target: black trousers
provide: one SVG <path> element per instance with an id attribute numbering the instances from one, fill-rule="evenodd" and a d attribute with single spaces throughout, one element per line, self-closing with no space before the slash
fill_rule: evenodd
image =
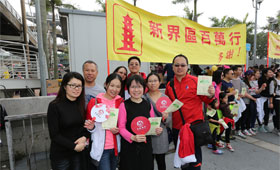
<path id="1" fill-rule="evenodd" d="M 166 169 L 165 154 L 153 154 L 153 158 L 155 159 L 157 164 L 158 170 L 166 170 Z"/>
<path id="2" fill-rule="evenodd" d="M 267 126 L 269 121 L 270 108 L 268 106 L 268 99 L 264 104 L 264 114 L 265 112 L 264 119 L 264 125 Z"/>
<path id="3" fill-rule="evenodd" d="M 280 100 L 278 100 L 274 99 L 273 103 L 273 107 L 275 108 L 273 108 L 276 114 L 276 115 L 273 116 L 273 120 L 274 128 L 278 129 L 279 131 L 280 117 L 279 116 L 280 112 L 279 114 L 280 110 Z"/>
<path id="4" fill-rule="evenodd" d="M 189 166 L 182 168 L 180 169 L 185 170 L 201 170 L 202 158 L 202 154 L 201 147 L 197 146 L 195 146 L 195 156 L 197 160 L 197 162 L 191 163 L 190 162 Z M 178 129 L 174 129 L 173 127 L 172 131 L 173 135 L 173 141 L 176 149 L 177 146 L 179 131 Z"/>
<path id="5" fill-rule="evenodd" d="M 232 125 L 231 123 L 226 124 L 228 125 L 228 127 L 225 131 L 225 139 L 226 143 L 230 143 L 230 136 Z M 223 131 L 221 131 L 219 135 L 217 136 L 217 140 L 218 142 L 221 138 L 222 133 L 223 135 Z"/>

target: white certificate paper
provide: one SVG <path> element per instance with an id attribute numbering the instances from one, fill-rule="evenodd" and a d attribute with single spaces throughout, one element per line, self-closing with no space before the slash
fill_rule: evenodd
<path id="1" fill-rule="evenodd" d="M 110 113 L 109 117 L 106 121 L 102 122 L 102 127 L 103 129 L 107 129 L 116 128 L 117 126 L 118 117 L 119 109 L 114 108 L 110 108 Z"/>
<path id="2" fill-rule="evenodd" d="M 149 120 L 151 124 L 151 128 L 150 129 L 146 134 L 147 135 L 156 135 L 156 128 L 160 127 L 160 125 L 162 117 L 150 117 Z"/>
<path id="3" fill-rule="evenodd" d="M 208 92 L 208 89 L 211 84 L 212 86 L 212 76 L 198 76 L 197 92 L 197 95 L 211 96 L 210 95 Z"/>
<path id="4" fill-rule="evenodd" d="M 180 109 L 183 105 L 184 104 L 177 99 L 175 99 L 172 103 L 165 111 L 165 112 L 169 113 L 174 112 Z"/>

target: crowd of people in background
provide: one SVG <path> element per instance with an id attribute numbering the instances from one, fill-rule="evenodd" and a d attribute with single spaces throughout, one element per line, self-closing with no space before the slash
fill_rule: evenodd
<path id="1" fill-rule="evenodd" d="M 51 142 L 50 157 L 53 170 L 75 170 L 86 169 L 113 170 L 117 168 L 121 170 L 154 170 L 154 159 L 159 170 L 166 170 L 165 154 L 169 151 L 169 142 L 173 141 L 176 148 L 181 128 L 189 126 L 199 120 L 209 120 L 209 125 L 214 141 L 207 146 L 212 149 L 214 154 L 223 154 L 222 148 L 226 148 L 232 152 L 236 151 L 229 142 L 234 139 L 234 134 L 243 138 L 254 135 L 260 132 L 272 132 L 279 135 L 280 67 L 276 65 L 270 68 L 258 67 L 250 67 L 244 72 L 242 66 L 211 66 L 203 70 L 196 66 L 188 67 L 189 63 L 187 57 L 181 54 L 174 57 L 172 63 L 158 66 L 157 71 L 147 75 L 141 71 L 141 60 L 135 56 L 128 58 L 128 66 L 119 66 L 107 77 L 103 86 L 96 83 L 96 79 L 98 75 L 98 65 L 93 61 L 86 61 L 83 65 L 83 76 L 75 72 L 70 72 L 64 75 L 59 92 L 55 100 L 50 103 L 47 115 Z M 117 128 L 103 129 L 101 124 L 92 119 L 90 114 L 91 110 L 98 103 L 103 103 L 110 107 L 119 109 L 118 123 Z M 140 135 L 133 132 L 130 125 L 133 119 L 139 116 L 150 117 L 163 117 L 160 127 L 155 130 L 157 135 L 153 136 Z M 162 96 L 169 97 L 171 101 L 177 99 L 183 103 L 181 109 L 172 113 L 161 112 L 156 108 L 156 103 Z M 208 89 L 209 96 L 196 95 L 199 74 L 211 76 L 213 81 Z M 180 167 L 184 170 L 200 170 L 202 163 L 202 152 L 200 146 L 195 145 L 193 149 L 196 161 Z M 273 114 L 273 121 L 274 129 L 268 128 L 269 117 Z M 235 104 L 239 104 L 239 114 L 231 112 Z M 204 114 L 211 109 L 217 110 L 213 116 Z M 165 87 L 165 95 L 160 91 L 160 87 Z"/>

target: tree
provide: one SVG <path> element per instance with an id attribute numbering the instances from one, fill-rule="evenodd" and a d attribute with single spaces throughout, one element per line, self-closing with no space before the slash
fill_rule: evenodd
<path id="1" fill-rule="evenodd" d="M 194 2 L 194 11 L 192 19 L 193 21 L 197 22 L 197 19 L 199 15 L 200 15 L 202 14 L 197 14 L 197 0 L 193 0 Z M 173 0 L 172 2 L 173 4 L 182 3 L 190 2 L 192 0 Z"/>
<path id="2" fill-rule="evenodd" d="M 246 38 L 246 42 L 252 44 L 254 43 L 254 37 L 253 33 L 254 27 L 254 22 L 248 21 L 247 22 L 248 16 L 248 12 L 242 21 L 233 17 L 224 16 L 220 19 L 219 19 L 216 17 L 210 17 L 209 19 L 213 22 L 211 26 L 214 27 L 229 27 L 233 26 L 237 24 L 246 24 L 246 29 L 247 27 L 246 34 L 247 34 Z M 261 58 L 265 57 L 266 55 L 267 42 L 267 38 L 265 38 L 265 36 L 264 32 L 261 32 L 257 34 L 257 52 L 256 50 L 257 56 L 259 56 Z M 252 59 L 252 53 L 249 53 L 250 59 Z"/>
<path id="3" fill-rule="evenodd" d="M 261 28 L 265 31 L 269 31 L 273 32 L 277 34 L 280 32 L 280 9 L 277 13 L 276 17 L 268 17 L 267 20 L 268 24 L 264 27 Z"/>
<path id="4" fill-rule="evenodd" d="M 100 5 L 102 9 L 101 8 L 100 12 L 106 12 L 106 5 L 104 1 L 105 0 L 95 0 L 97 4 L 99 4 Z"/>
<path id="5" fill-rule="evenodd" d="M 48 24 L 45 24 L 43 20 L 47 21 L 46 16 L 47 18 L 47 12 L 51 11 L 52 13 L 52 34 L 53 42 L 52 46 L 53 50 L 54 70 L 54 78 L 57 79 L 58 77 L 57 66 L 58 68 L 57 57 L 57 48 L 56 35 L 56 31 L 55 12 L 55 8 L 58 7 L 62 7 L 72 9 L 77 9 L 76 7 L 70 4 L 64 4 L 63 5 L 62 0 L 41 0 L 40 6 L 42 5 L 41 9 L 46 7 L 46 12 L 43 11 L 41 14 L 42 18 L 42 23 L 43 23 L 42 27 L 44 27 Z M 48 70 L 50 70 L 50 62 L 47 55 L 48 53 L 44 46 L 44 50 L 47 58 Z M 43 33 L 43 41 L 48 41 L 46 40 L 48 39 L 44 40 L 44 36 L 46 36 L 46 32 L 48 32 L 46 31 L 44 32 Z M 35 0 L 32 0 L 30 4 L 30 5 L 34 5 L 35 4 Z M 45 2 L 45 6 L 44 4 L 41 4 Z M 49 73 L 48 73 L 49 75 L 51 74 Z M 47 44 L 46 42 L 44 43 Z"/>
<path id="6" fill-rule="evenodd" d="M 187 15 L 183 17 L 186 18 L 190 20 L 192 20 L 194 16 L 193 11 L 189 11 L 191 10 L 186 6 L 185 6 L 184 10 L 186 14 Z M 203 14 L 204 13 L 199 13 L 198 15 L 197 13 L 197 18 Z"/>

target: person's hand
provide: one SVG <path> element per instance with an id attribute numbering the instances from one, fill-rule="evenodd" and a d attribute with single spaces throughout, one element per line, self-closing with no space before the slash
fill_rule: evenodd
<path id="1" fill-rule="evenodd" d="M 255 98 L 251 99 L 255 102 L 258 100 Z"/>
<path id="2" fill-rule="evenodd" d="M 264 82 L 261 87 L 261 90 L 265 90 L 265 89 L 267 86 L 266 82 L 265 84 Z"/>
<path id="3" fill-rule="evenodd" d="M 87 130 L 92 130 L 93 129 L 95 125 L 95 121 L 91 120 L 86 120 L 84 124 L 84 128 L 89 129 Z"/>
<path id="4" fill-rule="evenodd" d="M 84 143 L 85 145 L 86 141 L 86 137 L 83 136 L 79 138 L 73 143 L 77 144 Z"/>
<path id="5" fill-rule="evenodd" d="M 80 143 L 76 144 L 76 145 L 74 149 L 76 152 L 79 152 L 83 151 L 86 145 L 86 143 Z"/>
<path id="6" fill-rule="evenodd" d="M 111 128 L 110 131 L 114 134 L 120 133 L 119 132 L 119 128 Z"/>
<path id="7" fill-rule="evenodd" d="M 208 97 L 211 98 L 215 95 L 215 89 L 213 85 L 210 85 L 208 88 L 208 92 L 210 96 Z"/>
<path id="8" fill-rule="evenodd" d="M 273 103 L 270 103 L 269 106 L 270 109 L 273 109 Z"/>
<path id="9" fill-rule="evenodd" d="M 245 96 L 241 94 L 238 95 L 239 97 L 240 98 L 246 97 Z"/>
<path id="10" fill-rule="evenodd" d="M 162 112 L 163 121 L 164 120 L 166 120 L 169 114 L 168 113 L 164 111 L 165 112 Z"/>
<path id="11" fill-rule="evenodd" d="M 159 127 L 155 129 L 156 133 L 158 136 L 162 133 L 163 129 L 162 127 Z"/>
<path id="12" fill-rule="evenodd" d="M 144 142 L 146 142 L 146 136 L 144 135 L 133 135 L 131 138 L 132 140 L 139 143 Z"/>

